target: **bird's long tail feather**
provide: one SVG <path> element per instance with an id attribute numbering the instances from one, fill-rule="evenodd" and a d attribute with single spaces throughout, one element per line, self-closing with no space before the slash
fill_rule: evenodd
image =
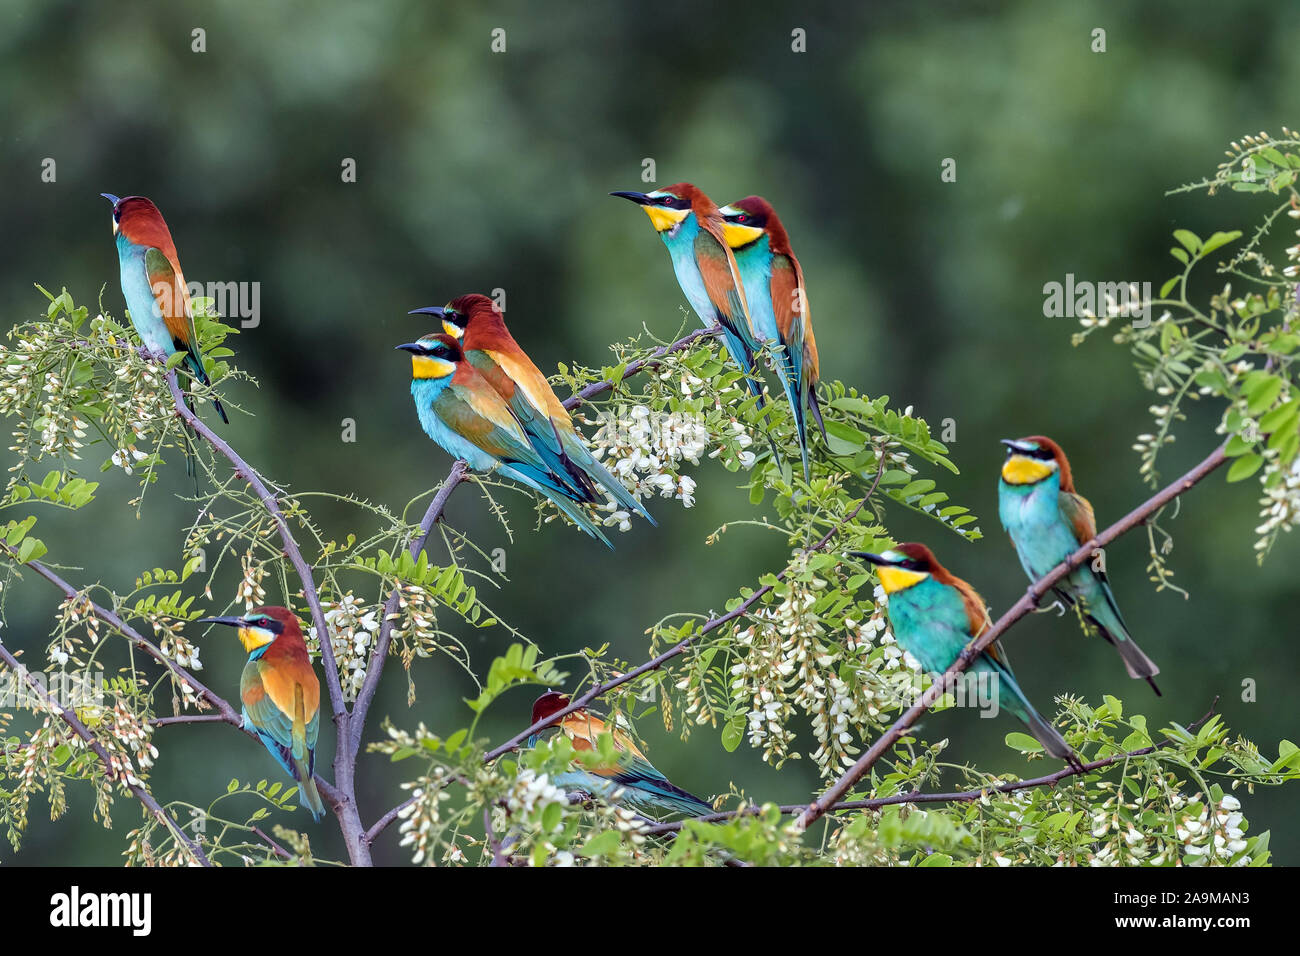
<path id="1" fill-rule="evenodd" d="M 1132 678 L 1146 680 L 1158 697 L 1162 695 L 1153 678 L 1161 670 L 1141 649 L 1130 635 L 1105 581 L 1097 581 L 1102 591 L 1097 601 L 1087 603 L 1085 613 L 1087 619 L 1107 641 L 1113 645 L 1122 658 L 1128 675 Z"/>
<path id="2" fill-rule="evenodd" d="M 293 763 L 294 774 L 299 783 L 299 803 L 310 812 L 316 821 L 321 820 L 325 813 L 325 809 L 311 771 L 300 759 L 294 758 Z"/>

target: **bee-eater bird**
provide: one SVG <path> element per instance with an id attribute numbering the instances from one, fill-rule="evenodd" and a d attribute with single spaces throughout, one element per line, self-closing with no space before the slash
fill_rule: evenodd
<path id="1" fill-rule="evenodd" d="M 319 821 L 324 814 L 324 807 L 313 778 L 315 751 L 319 728 L 320 687 L 296 616 L 284 606 L 258 607 L 243 616 L 201 618 L 198 623 L 215 623 L 235 627 L 248 657 L 240 682 L 244 725 L 254 730 L 270 753 L 298 784 L 300 803 Z"/>
<path id="2" fill-rule="evenodd" d="M 750 196 L 721 208 L 724 238 L 734 253 L 755 333 L 760 340 L 779 344 L 784 349 L 774 358 L 793 414 L 805 479 L 810 478 L 805 402 L 825 438 L 825 430 L 816 394 L 819 377 L 819 362 L 802 270 L 791 248 L 786 230 L 770 204 L 760 196 Z"/>
<path id="3" fill-rule="evenodd" d="M 153 202 L 142 196 L 118 197 L 104 192 L 103 197 L 113 203 L 112 228 L 119 256 L 121 286 L 132 324 L 146 349 L 157 357 L 165 359 L 178 352 L 186 352 L 185 364 L 199 382 L 209 384 L 190 307 L 189 293 L 171 234 L 160 212 Z M 214 397 L 213 404 L 224 423 L 228 418 L 219 400 Z"/>
<path id="4" fill-rule="evenodd" d="M 493 300 L 481 293 L 459 296 L 444 306 L 415 309 L 409 314 L 430 314 L 441 319 L 445 333 L 459 340 L 466 358 L 501 396 L 517 416 L 533 446 L 551 469 L 582 500 L 594 500 L 597 482 L 623 507 L 639 513 L 654 525 L 653 519 L 632 493 L 594 458 L 548 381 L 509 332 Z"/>
<path id="5" fill-rule="evenodd" d="M 748 387 L 762 402 L 762 387 L 756 376 L 754 353 L 759 346 L 751 321 L 735 258 L 723 235 L 723 220 L 717 205 L 692 183 L 679 183 L 647 193 L 623 191 L 610 193 L 641 205 L 669 251 L 677 280 L 688 301 L 706 328 L 720 325 L 730 357 L 745 374 Z"/>
<path id="6" fill-rule="evenodd" d="M 999 479 L 999 513 L 1002 524 L 1009 534 L 1024 569 L 1032 582 L 1041 578 L 1097 534 L 1092 505 L 1075 491 L 1070 464 L 1059 444 L 1042 435 L 1002 441 L 1009 451 Z M 1153 678 L 1160 670 L 1134 642 L 1122 618 L 1104 570 L 1089 560 L 1072 571 L 1055 586 L 1054 592 L 1068 604 L 1078 607 L 1085 620 L 1118 650 L 1130 677 L 1145 679 L 1159 696 L 1160 692 Z"/>
<path id="7" fill-rule="evenodd" d="M 713 813 L 711 805 L 669 782 L 645 757 L 625 732 L 581 708 L 558 719 L 555 724 L 531 736 L 526 745 L 533 748 L 541 739 L 563 733 L 578 751 L 597 751 L 600 734 L 609 733 L 617 756 L 617 766 L 587 769 L 575 760 L 573 770 L 557 775 L 554 784 L 567 790 L 579 791 L 609 800 L 621 787 L 622 800 L 644 811 L 657 815 L 676 812 L 696 816 Z M 569 705 L 569 698 L 562 693 L 548 692 L 537 699 L 533 705 L 532 724 L 545 719 Z"/>
<path id="8" fill-rule="evenodd" d="M 991 624 L 985 604 L 970 584 L 947 571 L 924 544 L 906 543 L 880 554 L 854 552 L 850 553 L 877 566 L 878 579 L 888 598 L 888 615 L 894 636 L 900 647 L 909 652 L 927 673 L 942 673 L 955 662 L 964 648 Z M 1065 760 L 1075 767 L 1081 766 L 1077 756 L 1059 732 L 1036 711 L 1016 681 L 1000 642 L 993 642 L 966 669 L 979 681 L 992 680 L 999 707 L 1019 718 L 1052 756 Z"/>
<path id="9" fill-rule="evenodd" d="M 466 461 L 471 468 L 484 472 L 496 470 L 547 497 L 583 531 L 613 548 L 608 539 L 581 506 L 597 502 L 596 494 L 580 495 L 571 486 L 572 476 L 559 477 L 532 445 L 518 415 L 464 355 L 457 339 L 444 333 L 433 333 L 394 348 L 412 353 L 411 391 L 421 425 L 428 436 L 452 456 Z"/>

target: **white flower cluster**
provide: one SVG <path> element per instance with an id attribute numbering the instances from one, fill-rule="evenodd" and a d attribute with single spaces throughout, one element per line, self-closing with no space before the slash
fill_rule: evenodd
<path id="1" fill-rule="evenodd" d="M 563 789 L 552 784 L 547 773 L 537 774 L 534 770 L 526 768 L 519 772 L 505 798 L 507 812 L 513 817 L 530 819 L 538 811 L 551 804 L 558 803 L 567 805 L 568 801 L 567 795 Z"/>
<path id="2" fill-rule="evenodd" d="M 381 609 L 364 604 L 349 591 L 336 602 L 326 602 L 323 607 L 325 620 L 331 633 L 331 643 L 345 699 L 354 701 L 365 680 L 369 655 L 381 625 Z M 308 628 L 310 637 L 319 643 L 320 637 L 314 625 Z"/>
<path id="3" fill-rule="evenodd" d="M 1247 848 L 1239 800 L 1230 795 L 1224 795 L 1211 814 L 1200 793 L 1188 798 L 1178 792 L 1169 796 L 1169 810 L 1177 814 L 1174 835 L 1181 845 L 1175 853 L 1176 862 L 1182 865 L 1195 866 L 1229 863 Z M 1152 856 L 1152 837 L 1139 831 L 1132 823 L 1125 823 L 1121 832 L 1118 815 L 1104 808 L 1096 811 L 1092 818 L 1091 834 L 1099 839 L 1114 831 L 1119 832 L 1121 841 L 1108 843 L 1088 859 L 1091 866 L 1120 866 L 1144 861 L 1152 865 L 1165 865 L 1170 850 L 1166 848 Z M 1249 856 L 1242 856 L 1233 866 L 1244 866 L 1250 863 Z"/>
<path id="4" fill-rule="evenodd" d="M 1182 817 L 1175 831 L 1178 838 L 1183 844 L 1183 864 L 1191 866 L 1202 866 L 1214 863 L 1227 863 L 1247 848 L 1242 825 L 1244 819 L 1240 811 L 1240 802 L 1232 795 L 1224 795 L 1211 815 L 1210 808 L 1201 802 L 1201 795 L 1197 795 L 1189 801 L 1189 812 Z M 1248 857 L 1244 856 L 1233 865 L 1244 866 L 1250 862 Z"/>
<path id="5" fill-rule="evenodd" d="M 242 575 L 241 580 L 237 587 L 235 600 L 244 602 L 246 611 L 251 611 L 254 607 L 263 606 L 265 599 L 265 590 L 262 585 L 265 572 L 262 564 L 256 561 L 250 547 L 241 558 Z"/>
<path id="6" fill-rule="evenodd" d="M 1300 243 L 1286 249 L 1286 254 L 1290 264 L 1283 269 L 1283 275 L 1293 279 L 1300 275 Z M 1300 219 L 1300 209 L 1293 208 L 1287 211 L 1288 216 L 1294 219 Z M 1300 230 L 1296 230 L 1296 235 L 1300 238 Z M 1300 296 L 1300 290 L 1297 290 L 1297 296 Z"/>
<path id="7" fill-rule="evenodd" d="M 402 821 L 399 827 L 400 839 L 399 846 L 413 846 L 412 864 L 419 865 L 426 863 L 431 866 L 435 862 L 432 851 L 436 848 L 441 821 L 439 805 L 450 798 L 443 776 L 444 770 L 440 767 L 435 767 L 431 775 L 424 775 L 414 781 L 403 783 L 400 788 L 410 791 L 412 801 L 398 812 L 398 818 Z"/>
<path id="8" fill-rule="evenodd" d="M 132 462 L 137 462 L 148 457 L 145 453 L 140 451 L 133 445 L 127 448 L 117 450 L 110 457 L 112 464 L 123 469 L 126 475 L 133 474 Z"/>
<path id="9" fill-rule="evenodd" d="M 99 723 L 107 726 L 107 734 L 98 736 L 110 758 L 110 776 L 128 786 L 143 787 L 143 782 L 136 768 L 142 773 L 152 766 L 159 753 L 150 740 L 151 727 L 119 701 L 105 713 L 99 713 Z"/>
<path id="10" fill-rule="evenodd" d="M 697 466 L 708 447 L 709 436 L 701 417 L 682 413 L 656 414 L 646 405 L 636 405 L 625 414 L 601 413 L 599 427 L 592 437 L 590 446 L 594 456 L 639 499 L 654 497 L 677 498 L 688 508 L 694 505 L 695 480 L 682 473 L 682 465 L 688 462 Z M 610 496 L 603 508 L 610 513 L 602 522 L 607 526 L 617 525 L 622 532 L 630 529 L 630 514 Z"/>
<path id="11" fill-rule="evenodd" d="M 1261 475 L 1261 481 L 1265 488 L 1264 496 L 1260 499 L 1262 523 L 1254 530 L 1260 537 L 1255 546 L 1258 551 L 1268 547 L 1272 537 L 1281 531 L 1288 531 L 1300 524 L 1300 456 L 1298 456 L 1284 472 L 1281 465 L 1275 460 L 1268 461 Z"/>

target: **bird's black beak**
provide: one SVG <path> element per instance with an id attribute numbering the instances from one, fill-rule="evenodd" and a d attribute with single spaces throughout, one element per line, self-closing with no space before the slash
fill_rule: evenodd
<path id="1" fill-rule="evenodd" d="M 395 346 L 395 350 L 404 350 L 413 353 L 419 353 L 424 351 L 424 348 L 422 344 L 417 342 L 412 342 L 410 343 L 406 343 Z"/>
<path id="2" fill-rule="evenodd" d="M 249 623 L 241 617 L 235 616 L 220 616 L 218 617 L 208 617 L 199 619 L 196 623 L 221 624 L 236 627 L 245 627 Z"/>
<path id="3" fill-rule="evenodd" d="M 407 313 L 412 315 L 419 314 L 426 314 L 441 317 L 445 311 L 445 307 L 435 306 L 412 309 Z"/>
<path id="4" fill-rule="evenodd" d="M 892 563 L 880 555 L 866 552 L 851 551 L 853 552 L 846 552 L 847 556 L 855 557 L 866 561 L 875 565 L 888 565 Z"/>
<path id="5" fill-rule="evenodd" d="M 106 193 L 101 193 L 100 195 L 115 205 L 116 205 L 120 202 L 120 198 L 112 194 Z"/>
<path id="6" fill-rule="evenodd" d="M 647 205 L 650 201 L 649 197 L 644 193 L 631 191 L 616 191 L 610 193 L 610 195 L 627 199 L 640 205 Z"/>

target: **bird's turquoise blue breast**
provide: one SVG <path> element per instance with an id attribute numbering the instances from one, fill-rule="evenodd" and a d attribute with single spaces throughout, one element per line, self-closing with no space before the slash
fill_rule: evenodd
<path id="1" fill-rule="evenodd" d="M 411 391 L 421 425 L 426 434 L 454 457 L 465 459 L 472 468 L 481 471 L 489 471 L 498 463 L 495 458 L 450 428 L 437 414 L 436 403 L 450 383 L 450 376 L 440 378 L 412 379 Z"/>
<path id="2" fill-rule="evenodd" d="M 770 341 L 780 339 L 771 296 L 771 270 L 773 258 L 770 251 L 768 237 L 764 235 L 757 240 L 739 251 L 735 255 L 753 326 L 760 340 Z"/>
<path id="3" fill-rule="evenodd" d="M 1073 531 L 1061 514 L 1059 474 L 1055 473 L 1032 485 L 1015 485 L 999 480 L 999 518 L 1012 539 L 1022 563 L 1030 576 L 1037 578 L 1048 572 L 1078 547 Z"/>
<path id="4" fill-rule="evenodd" d="M 912 654 L 927 672 L 946 670 L 972 637 L 964 602 L 956 589 L 929 578 L 889 596 L 888 613 L 893 634 L 900 647 Z"/>
<path id="5" fill-rule="evenodd" d="M 676 277 L 691 306 L 705 325 L 712 325 L 715 317 L 715 310 L 709 297 L 695 256 L 694 247 L 700 227 L 695 216 L 692 212 L 673 230 L 663 231 L 660 235 L 669 251 Z"/>
<path id="6" fill-rule="evenodd" d="M 143 343 L 150 351 L 168 356 L 177 350 L 167 329 L 150 284 L 145 262 L 146 248 L 132 243 L 119 231 L 116 240 L 119 257 L 121 285 L 132 323 Z"/>

